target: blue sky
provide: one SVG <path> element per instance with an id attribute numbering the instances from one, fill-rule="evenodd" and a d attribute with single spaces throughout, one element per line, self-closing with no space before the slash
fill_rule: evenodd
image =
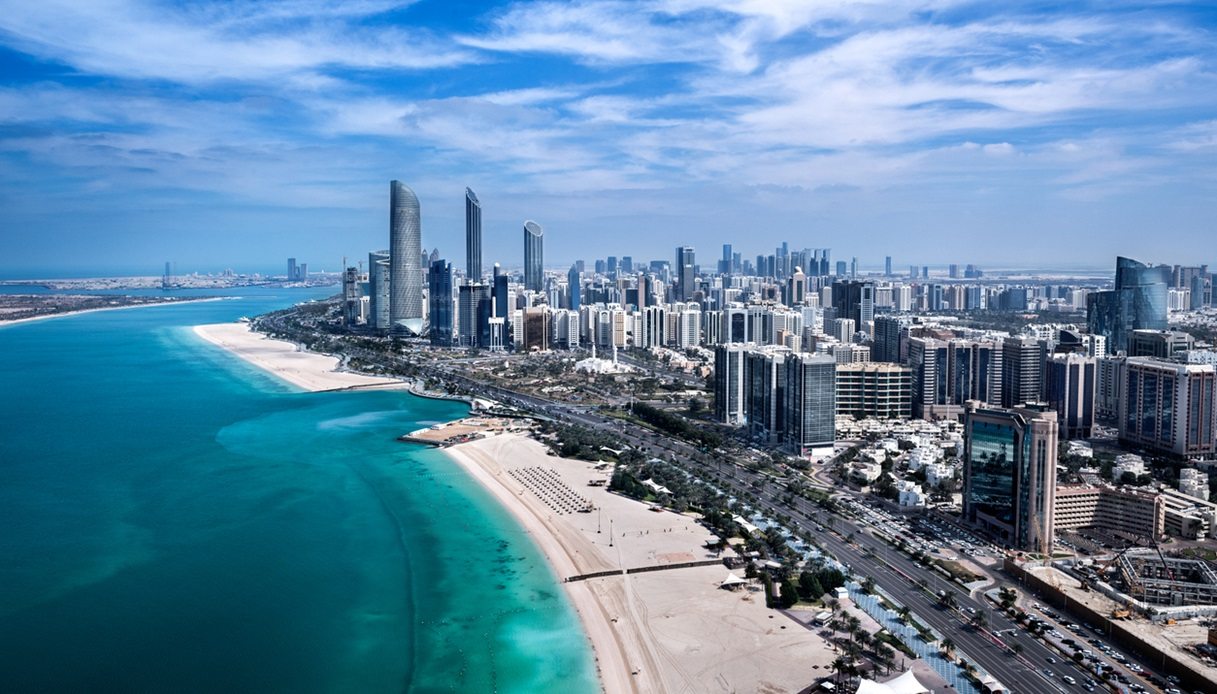
<path id="1" fill-rule="evenodd" d="M 115 0 L 0 1 L 0 275 L 34 268 L 149 270 L 170 259 L 187 269 L 276 267 L 290 254 L 323 269 L 387 244 L 388 181 L 395 177 L 414 187 L 422 202 L 424 242 L 455 261 L 463 258 L 463 190 L 474 187 L 484 205 L 485 263 L 521 264 L 523 220 L 544 224 L 548 265 L 609 255 L 668 258 L 677 244 L 693 244 L 708 265 L 727 241 L 750 257 L 788 239 L 794 247 L 831 247 L 836 259 L 858 256 L 862 265 L 925 263 L 1110 265 L 1117 252 L 1155 262 L 1217 262 L 1217 10 L 1212 3 L 859 1 L 766 0 L 550 3 L 323 1 L 169 3 Z"/>

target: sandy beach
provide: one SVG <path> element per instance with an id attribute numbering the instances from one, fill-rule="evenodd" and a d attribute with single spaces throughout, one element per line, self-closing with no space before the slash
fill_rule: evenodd
<path id="1" fill-rule="evenodd" d="M 599 677 L 606 692 L 796 692 L 810 684 L 818 674 L 827 674 L 834 654 L 823 638 L 766 606 L 758 584 L 733 592 L 718 587 L 729 573 L 721 563 L 626 574 L 620 570 L 714 560 L 717 556 L 703 546 L 713 536 L 690 516 L 654 510 L 647 505 L 609 492 L 604 486 L 589 486 L 590 481 L 607 481 L 610 471 L 586 462 L 553 457 L 543 445 L 522 433 L 499 434 L 443 449 L 510 511 L 546 556 L 559 580 L 591 572 L 614 571 L 614 575 L 563 583 L 581 619 L 596 654 Z M 590 514 L 577 510 L 591 506 Z"/>
<path id="2" fill-rule="evenodd" d="M 147 303 L 119 306 L 102 307 L 48 314 L 19 319 L 7 320 L 0 318 L 0 328 L 34 322 L 81 315 L 91 313 L 163 306 L 216 301 L 224 300 L 225 297 L 207 297 L 209 298 L 190 299 L 178 301 L 168 301 L 156 303 Z"/>
<path id="3" fill-rule="evenodd" d="M 398 380 L 334 371 L 340 362 L 338 358 L 300 350 L 295 344 L 286 341 L 274 340 L 253 331 L 247 323 L 224 323 L 195 326 L 193 332 L 209 342 L 301 389 L 314 392 L 339 390 L 377 388 L 406 388 L 407 384 Z"/>

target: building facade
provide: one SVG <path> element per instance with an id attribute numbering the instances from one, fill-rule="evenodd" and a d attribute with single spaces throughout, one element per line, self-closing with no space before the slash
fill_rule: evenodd
<path id="1" fill-rule="evenodd" d="M 543 228 L 537 222 L 529 220 L 524 223 L 524 283 L 525 289 L 537 292 L 543 291 L 544 276 L 543 267 Z"/>
<path id="2" fill-rule="evenodd" d="M 424 326 L 423 307 L 423 281 L 421 265 L 421 241 L 420 206 L 416 194 L 401 182 L 395 180 L 390 185 L 390 321 L 392 330 L 415 335 L 421 334 Z"/>
<path id="3" fill-rule="evenodd" d="M 1169 362 L 1143 357 L 1130 357 L 1125 362 L 1123 372 L 1123 392 L 1118 419 L 1120 441 L 1136 446 L 1142 446 L 1188 458 L 1209 456 L 1217 452 L 1217 410 L 1214 399 L 1217 394 L 1217 373 L 1212 365 Z"/>

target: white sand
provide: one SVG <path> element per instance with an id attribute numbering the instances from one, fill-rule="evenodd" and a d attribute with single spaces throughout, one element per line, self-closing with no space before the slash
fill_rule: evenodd
<path id="1" fill-rule="evenodd" d="M 388 387 L 406 388 L 406 384 L 398 380 L 334 371 L 340 360 L 335 357 L 303 351 L 290 342 L 270 339 L 253 331 L 247 323 L 226 323 L 196 326 L 192 329 L 199 337 L 230 352 L 244 360 L 301 389 L 314 392 L 357 388 Z"/>
<path id="2" fill-rule="evenodd" d="M 822 638 L 775 611 L 767 609 L 758 586 L 732 593 L 717 587 L 729 572 L 721 564 L 591 579 L 563 584 L 576 608 L 595 651 L 602 684 L 606 692 L 795 692 L 807 686 L 835 657 Z M 505 505 L 542 550 L 559 578 L 603 570 L 670 564 L 715 557 L 703 545 L 712 535 L 689 517 L 666 511 L 656 513 L 643 504 L 608 492 L 604 487 L 588 487 L 589 480 L 609 478 L 590 463 L 553 457 L 543 445 L 521 434 L 503 434 L 443 449 Z M 557 513 L 510 472 L 528 468 L 552 469 L 570 491 L 589 500 L 598 510 L 591 513 Z"/>

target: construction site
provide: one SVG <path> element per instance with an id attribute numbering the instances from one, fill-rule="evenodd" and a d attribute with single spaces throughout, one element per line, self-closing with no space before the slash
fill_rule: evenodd
<path id="1" fill-rule="evenodd" d="M 1135 601 L 1147 605 L 1176 607 L 1217 606 L 1217 571 L 1208 563 L 1202 560 L 1168 557 L 1154 550 L 1133 550 L 1120 553 L 1116 566 L 1125 594 Z"/>

